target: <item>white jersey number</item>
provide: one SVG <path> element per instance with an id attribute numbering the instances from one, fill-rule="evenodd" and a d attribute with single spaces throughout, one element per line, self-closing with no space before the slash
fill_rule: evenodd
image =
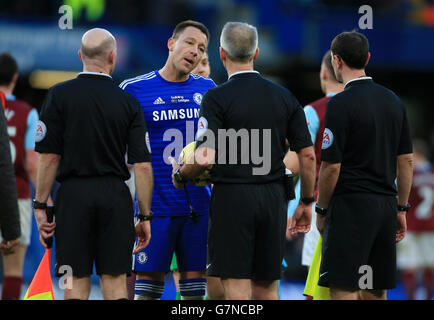
<path id="1" fill-rule="evenodd" d="M 434 199 L 434 190 L 432 187 L 428 186 L 424 186 L 420 188 L 419 188 L 418 192 L 419 196 L 423 199 L 419 206 L 416 209 L 415 214 L 418 219 L 423 220 L 427 220 L 431 218 L 433 209 Z"/>
<path id="2" fill-rule="evenodd" d="M 12 141 L 10 141 L 10 147 L 11 153 L 12 163 L 15 163 L 16 155 L 16 148 Z M 17 131 L 15 126 L 9 126 L 7 127 L 8 135 L 11 137 L 15 137 Z"/>

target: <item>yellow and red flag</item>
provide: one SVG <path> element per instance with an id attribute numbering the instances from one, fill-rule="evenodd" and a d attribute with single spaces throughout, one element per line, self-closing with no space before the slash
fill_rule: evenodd
<path id="1" fill-rule="evenodd" d="M 24 300 L 54 300 L 54 297 L 52 283 L 50 270 L 51 250 L 46 248 L 46 251 L 39 266 L 29 287 L 24 297 Z"/>

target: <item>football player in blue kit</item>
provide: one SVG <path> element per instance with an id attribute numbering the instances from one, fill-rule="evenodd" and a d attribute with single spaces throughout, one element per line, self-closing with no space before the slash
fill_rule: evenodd
<path id="1" fill-rule="evenodd" d="M 178 24 L 167 44 L 169 51 L 168 58 L 163 68 L 122 82 L 120 87 L 134 96 L 141 103 L 150 136 L 146 136 L 146 143 L 152 154 L 152 164 L 154 175 L 154 188 L 151 209 L 153 216 L 151 227 L 152 235 L 149 245 L 142 251 L 134 255 L 133 264 L 133 271 L 137 274 L 135 288 L 135 300 L 143 300 L 160 299 L 164 289 L 165 273 L 170 272 L 170 265 L 174 252 L 176 253 L 180 275 L 180 291 L 182 299 L 203 299 L 205 295 L 206 281 L 205 277 L 209 204 L 211 192 L 209 186 L 199 187 L 188 184 L 184 190 L 175 189 L 171 183 L 172 167 L 168 157 L 178 157 L 183 147 L 194 140 L 197 129 L 201 99 L 207 90 L 216 86 L 212 80 L 191 73 L 206 52 L 209 41 L 209 31 L 203 24 L 189 20 Z M 136 199 L 135 211 L 137 219 L 143 219 L 139 212 Z"/>

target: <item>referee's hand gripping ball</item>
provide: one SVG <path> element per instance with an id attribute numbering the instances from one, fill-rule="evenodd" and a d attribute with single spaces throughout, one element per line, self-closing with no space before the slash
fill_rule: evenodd
<path id="1" fill-rule="evenodd" d="M 181 189 L 185 187 L 185 184 L 183 183 L 178 182 L 178 181 L 175 177 L 175 173 L 180 169 L 180 165 L 175 160 L 173 157 L 168 157 L 168 160 L 171 162 L 172 166 L 172 182 L 175 188 L 180 189 Z"/>
<path id="2" fill-rule="evenodd" d="M 173 157 L 168 157 L 168 160 L 171 162 L 173 170 L 172 173 L 172 180 L 173 184 L 177 189 L 181 189 L 185 187 L 185 183 L 181 183 L 176 179 L 175 174 L 182 166 L 184 164 L 194 164 L 195 162 L 196 142 L 191 142 L 184 147 L 180 155 L 177 163 Z M 211 173 L 212 163 L 206 167 L 205 171 L 194 179 L 187 181 L 196 186 L 205 186 L 211 184 Z"/>

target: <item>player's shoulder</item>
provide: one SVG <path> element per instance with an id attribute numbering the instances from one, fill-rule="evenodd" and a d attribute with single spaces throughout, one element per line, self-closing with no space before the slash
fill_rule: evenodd
<path id="1" fill-rule="evenodd" d="M 321 98 L 311 102 L 307 105 L 304 107 L 309 107 L 309 106 L 315 109 L 315 110 L 320 107 L 325 107 L 328 101 L 330 100 L 331 96 L 325 96 Z"/>
<path id="2" fill-rule="evenodd" d="M 216 85 L 214 81 L 209 77 L 202 77 L 201 75 L 190 73 L 190 77 L 191 76 L 193 80 L 195 85 L 203 85 L 203 86 L 211 88 L 216 87 Z"/>
<path id="3" fill-rule="evenodd" d="M 131 78 L 124 80 L 119 86 L 120 89 L 125 90 L 128 86 L 128 89 L 132 89 L 136 88 L 141 87 L 145 85 L 151 81 L 155 80 L 157 76 L 155 71 L 151 71 L 151 72 Z"/>
<path id="4" fill-rule="evenodd" d="M 20 99 L 15 98 L 14 100 L 6 100 L 6 107 L 8 108 L 10 107 L 21 112 L 30 112 L 32 109 L 32 107 L 26 102 Z"/>

